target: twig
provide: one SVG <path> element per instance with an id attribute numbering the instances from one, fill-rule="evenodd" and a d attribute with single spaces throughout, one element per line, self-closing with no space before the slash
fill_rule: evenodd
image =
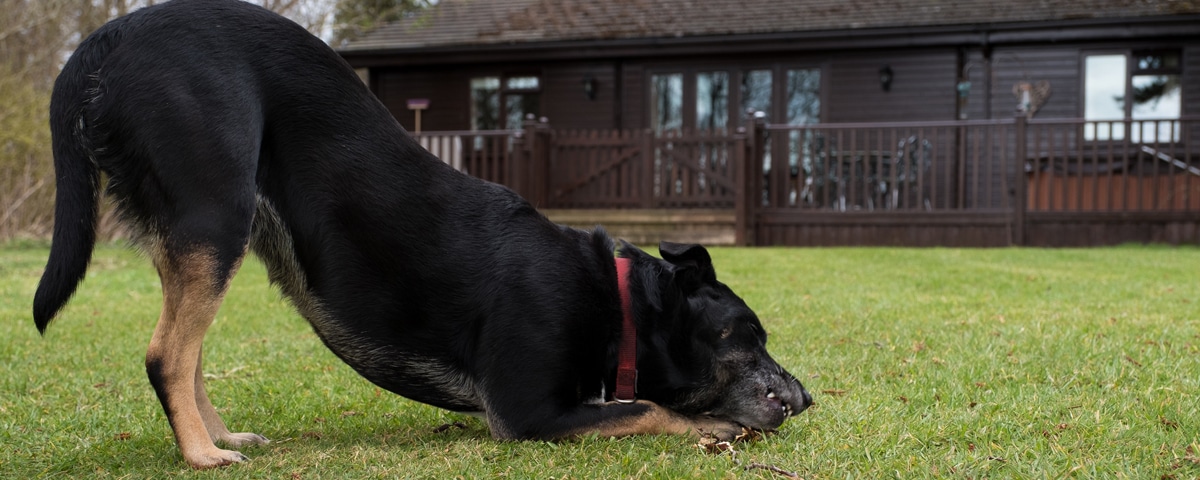
<path id="1" fill-rule="evenodd" d="M 744 466 L 744 470 L 759 469 L 767 470 L 785 477 L 793 479 L 799 479 L 801 478 L 796 472 L 788 471 L 773 465 L 764 464 L 756 462 L 753 462 Z"/>
<path id="2" fill-rule="evenodd" d="M 741 441 L 747 442 L 761 439 L 761 433 L 746 428 L 742 434 L 737 436 L 733 442 L 725 441 L 719 441 L 716 437 L 708 435 L 704 436 L 697 445 L 704 453 L 716 455 L 728 453 L 732 462 L 746 471 L 754 469 L 762 469 L 793 479 L 802 479 L 796 472 L 788 471 L 776 466 L 752 461 L 745 465 L 739 457 L 739 453 L 732 444 Z"/>

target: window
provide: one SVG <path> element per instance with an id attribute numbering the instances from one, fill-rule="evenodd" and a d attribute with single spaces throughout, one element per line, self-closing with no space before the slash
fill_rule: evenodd
<path id="1" fill-rule="evenodd" d="M 470 80 L 471 98 L 471 130 L 519 129 L 527 113 L 537 115 L 540 110 L 540 81 L 538 76 L 517 76 L 497 77 L 476 77 Z"/>
<path id="2" fill-rule="evenodd" d="M 821 109 L 821 69 L 763 65 L 746 68 L 709 69 L 701 68 L 652 73 L 649 77 L 649 124 L 656 134 L 692 129 L 698 132 L 728 133 L 733 127 L 744 126 L 752 119 L 746 112 L 762 112 L 768 122 L 804 125 L 820 123 Z M 771 169 L 772 154 L 786 156 L 792 180 L 798 179 L 801 168 L 811 170 L 823 147 L 823 138 L 813 131 L 789 131 L 787 136 L 773 141 L 775 146 L 763 152 L 764 173 Z M 695 160 L 702 169 L 707 165 L 727 165 L 728 151 L 721 147 L 701 146 Z M 799 187 L 793 185 L 789 194 L 794 203 L 799 193 Z M 705 178 L 701 174 L 699 183 L 704 186 Z"/>
<path id="3" fill-rule="evenodd" d="M 506 78 L 503 94 L 505 101 L 505 129 L 520 129 L 526 114 L 538 115 L 540 110 L 539 93 L 539 78 L 535 76 L 522 76 Z"/>
<path id="4" fill-rule="evenodd" d="M 791 69 L 786 71 L 786 123 L 793 125 L 803 125 L 820 123 L 820 69 L 812 68 L 808 69 Z M 807 172 L 806 178 L 809 182 L 821 154 L 822 142 L 817 133 L 812 131 L 790 130 L 787 135 L 789 168 L 798 176 L 800 167 Z M 793 192 L 798 196 L 804 192 Z M 795 202 L 794 196 L 790 201 Z"/>
<path id="5" fill-rule="evenodd" d="M 683 125 L 682 115 L 683 111 L 683 74 L 671 73 L 672 74 L 651 75 L 651 112 L 652 128 L 657 132 L 680 130 Z"/>
<path id="6" fill-rule="evenodd" d="M 727 128 L 729 111 L 728 99 L 729 81 L 727 72 L 705 72 L 696 74 L 696 129 L 706 131 L 722 131 Z"/>
<path id="7" fill-rule="evenodd" d="M 793 69 L 786 72 L 787 89 L 786 94 L 786 119 L 788 124 L 799 125 L 819 123 L 820 113 L 820 69 Z"/>
<path id="8" fill-rule="evenodd" d="M 499 129 L 500 121 L 500 103 L 499 99 L 500 81 L 499 77 L 485 77 L 471 79 L 471 130 L 492 130 Z"/>
<path id="9" fill-rule="evenodd" d="M 740 90 L 740 96 L 742 111 L 754 110 L 766 113 L 768 120 L 772 119 L 771 111 L 772 101 L 772 70 L 751 70 L 743 72 Z"/>
<path id="10" fill-rule="evenodd" d="M 740 71 L 735 69 L 654 73 L 650 75 L 649 89 L 650 125 L 654 131 L 688 130 L 720 132 L 729 130 L 734 126 L 745 126 L 747 119 L 746 111 L 761 111 L 770 122 L 794 124 L 814 124 L 820 122 L 821 98 L 821 68 L 752 68 Z"/>
<path id="11" fill-rule="evenodd" d="M 1170 120 L 1179 119 L 1181 112 L 1181 57 L 1179 51 L 1161 50 L 1146 50 L 1123 54 L 1086 55 L 1084 63 L 1085 120 L 1100 122 L 1085 124 L 1085 140 L 1124 140 L 1126 136 L 1124 119 L 1133 120 L 1129 139 L 1136 142 L 1179 141 L 1179 122 Z"/>

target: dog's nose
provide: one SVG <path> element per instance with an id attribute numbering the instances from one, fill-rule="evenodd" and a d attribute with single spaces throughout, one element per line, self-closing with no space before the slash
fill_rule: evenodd
<path id="1" fill-rule="evenodd" d="M 810 394 L 806 390 L 802 389 L 801 392 L 801 400 L 800 405 L 796 406 L 795 409 L 794 414 L 798 414 L 802 412 L 808 408 L 813 405 L 813 400 Z"/>

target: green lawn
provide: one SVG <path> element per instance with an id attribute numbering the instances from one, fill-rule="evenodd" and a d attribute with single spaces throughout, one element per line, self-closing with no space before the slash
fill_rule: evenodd
<path id="1" fill-rule="evenodd" d="M 99 248 L 83 288 L 42 339 L 29 317 L 31 298 L 48 251 L 42 247 L 10 246 L 0 252 L 0 478 L 60 477 L 349 478 L 784 478 L 771 470 L 741 468 L 755 462 L 798 473 L 802 478 L 1195 478 L 1200 476 L 1200 248 L 1132 247 L 1094 249 L 713 249 L 719 275 L 755 308 L 771 335 L 768 349 L 813 392 L 817 405 L 762 441 L 737 445 L 737 456 L 707 454 L 683 437 L 589 438 L 563 443 L 493 441 L 481 421 L 420 405 L 375 388 L 338 361 L 269 285 L 260 264 L 247 261 L 207 338 L 205 356 L 209 392 L 231 428 L 254 431 L 274 440 L 270 445 L 241 449 L 252 461 L 214 471 L 191 472 L 183 462 L 143 370 L 143 354 L 159 311 L 158 281 L 147 261 L 120 247 Z M 466 426 L 437 432 L 437 426 L 456 422 Z"/>

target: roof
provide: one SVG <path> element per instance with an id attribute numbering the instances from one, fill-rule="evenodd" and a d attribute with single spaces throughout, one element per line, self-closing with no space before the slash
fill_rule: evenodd
<path id="1" fill-rule="evenodd" d="M 502 45 L 629 39 L 661 39 L 739 35 L 947 26 L 994 25 L 1013 23 L 1112 20 L 1135 17 L 1200 14 L 1200 0 L 737 0 L 442 0 L 425 11 L 386 25 L 340 47 L 345 52 Z"/>

